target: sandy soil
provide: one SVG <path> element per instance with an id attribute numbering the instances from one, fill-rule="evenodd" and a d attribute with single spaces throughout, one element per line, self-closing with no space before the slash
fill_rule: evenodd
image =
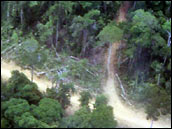
<path id="1" fill-rule="evenodd" d="M 15 64 L 13 61 L 7 62 L 3 60 L 1 60 L 1 75 L 2 79 L 7 80 L 11 77 L 11 71 L 16 70 L 17 70 L 24 73 L 29 79 L 31 78 L 31 74 L 30 70 L 25 70 Z M 70 99 L 71 103 L 71 107 L 70 105 L 66 110 L 66 114 L 69 115 L 75 114 L 73 113 L 78 110 L 80 108 L 79 104 L 80 105 L 79 99 L 80 97 L 79 92 L 77 93 L 72 95 Z M 45 92 L 48 87 L 49 89 L 52 85 L 51 81 L 48 80 L 44 77 L 43 76 L 40 78 L 35 75 L 34 74 L 33 81 L 34 82 L 38 85 L 38 87 L 41 92 Z M 93 109 L 93 105 L 95 101 L 95 99 L 92 99 L 89 104 L 89 106 L 92 110 Z"/>
<path id="2" fill-rule="evenodd" d="M 16 65 L 14 62 L 10 61 L 11 62 L 6 62 L 1 60 L 1 74 L 2 78 L 6 80 L 11 77 L 11 71 L 16 70 L 17 70 L 24 73 L 29 79 L 31 78 L 31 74 L 30 70 L 25 70 Z M 40 91 L 46 91 L 46 89 L 52 85 L 50 81 L 49 81 L 44 78 L 39 78 L 35 75 L 34 74 L 33 82 L 37 83 L 39 87 L 38 87 Z"/>
<path id="3" fill-rule="evenodd" d="M 114 76 L 114 71 L 117 71 L 115 67 L 117 63 L 116 54 L 116 52 L 119 47 L 121 42 L 119 41 L 120 42 L 113 43 L 110 47 L 106 55 L 108 55 L 109 56 L 104 58 L 107 59 L 106 64 L 106 65 L 108 76 L 107 82 L 105 87 L 104 88 L 104 94 L 108 97 L 109 101 L 108 104 L 113 107 L 113 108 L 115 119 L 117 119 L 119 124 L 121 127 L 140 128 L 150 128 L 151 126 L 151 120 L 146 120 L 146 114 L 144 113 L 144 109 L 137 109 L 132 106 L 122 103 L 122 101 L 118 94 L 117 90 L 119 85 L 115 77 Z M 152 127 L 153 128 L 170 128 L 171 126 L 171 117 L 161 117 L 158 121 L 154 121 Z M 124 3 L 119 10 L 119 14 L 116 20 L 117 22 L 118 23 L 124 21 L 126 21 L 126 14 L 129 7 L 129 2 L 124 2 Z"/>
<path id="4" fill-rule="evenodd" d="M 106 62 L 106 64 L 108 71 L 108 75 L 106 84 L 104 88 L 104 93 L 108 98 L 109 101 L 108 104 L 113 107 L 114 115 L 119 124 L 119 127 L 124 127 L 124 128 L 128 127 L 133 128 L 150 128 L 151 122 L 151 120 L 146 120 L 146 115 L 143 110 L 144 109 L 137 109 L 122 102 L 120 96 L 119 98 L 117 90 L 118 86 L 118 83 L 116 79 L 115 80 L 113 71 L 115 71 L 114 65 L 113 62 L 116 61 L 116 51 L 120 43 L 113 43 L 111 47 L 111 51 L 107 53 L 105 58 L 111 60 Z M 6 62 L 1 60 L 1 77 L 4 79 L 8 79 L 11 75 L 11 71 L 14 70 L 19 70 L 19 71 L 24 73 L 29 79 L 30 77 L 30 71 L 28 70 L 24 70 L 22 69 L 13 62 Z M 73 95 L 72 96 L 70 100 L 71 100 L 71 106 L 70 106 L 66 109 L 66 113 L 69 115 L 73 114 L 74 112 L 80 108 L 79 106 L 80 102 L 78 101 L 80 96 L 78 93 Z M 153 122 L 153 128 L 170 128 L 171 126 L 171 117 L 162 117 L 157 121 Z M 44 78 L 39 78 L 35 75 L 33 80 L 38 86 L 40 90 L 41 91 L 45 91 L 47 87 L 51 87 L 51 82 L 47 80 Z M 126 7 L 120 8 L 121 11 L 119 11 L 119 17 L 117 18 L 117 22 L 120 22 L 125 20 L 126 11 L 128 7 L 127 3 L 126 2 Z M 93 103 L 96 101 L 93 99 L 89 104 L 92 109 L 93 107 Z"/>
<path id="5" fill-rule="evenodd" d="M 139 109 L 139 110 L 123 102 L 119 96 L 118 93 L 117 88 L 118 90 L 118 85 L 119 85 L 115 77 L 114 78 L 114 73 L 113 71 L 115 70 L 113 62 L 113 61 L 117 60 L 115 58 L 116 50 L 118 49 L 119 43 L 113 43 L 111 47 L 112 48 L 108 50 L 112 52 L 107 52 L 111 55 L 107 55 L 111 57 L 110 60 L 109 65 L 107 62 L 107 68 L 109 69 L 108 74 L 108 78 L 106 84 L 106 85 L 104 88 L 104 93 L 107 97 L 109 101 L 108 104 L 113 107 L 113 110 L 115 118 L 118 122 L 120 126 L 124 127 L 137 128 L 150 128 L 151 124 L 151 120 L 146 120 L 146 114 L 144 113 L 144 109 Z M 154 121 L 152 127 L 155 128 L 170 128 L 171 126 L 171 119 L 169 118 L 161 117 L 158 121 Z"/>

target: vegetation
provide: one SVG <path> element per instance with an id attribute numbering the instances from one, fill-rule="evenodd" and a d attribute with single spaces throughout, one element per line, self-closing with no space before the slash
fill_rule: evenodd
<path id="1" fill-rule="evenodd" d="M 148 113 L 148 118 L 152 118 L 157 119 L 160 113 L 163 114 L 171 113 L 171 53 L 171 47 L 169 39 L 171 34 L 171 19 L 169 19 L 169 13 L 167 10 L 171 9 L 171 6 L 168 5 L 168 2 L 147 2 L 143 5 L 147 7 L 141 7 L 131 11 L 129 15 L 129 22 L 123 26 L 124 30 L 124 37 L 128 46 L 123 50 L 123 55 L 129 59 L 122 65 L 120 69 L 122 68 L 127 70 L 128 72 L 125 71 L 125 75 L 127 76 L 126 81 L 130 88 L 128 90 L 130 94 L 131 98 L 147 105 L 146 109 L 146 113 Z"/>
<path id="2" fill-rule="evenodd" d="M 29 66 L 31 70 L 32 74 L 31 78 L 33 81 L 33 76 L 34 70 L 39 71 L 45 71 L 48 79 L 52 80 L 52 83 L 56 83 L 61 79 L 70 80 L 74 80 L 82 86 L 82 87 L 91 89 L 89 90 L 98 92 L 100 91 L 96 89 L 100 86 L 100 81 L 104 74 L 100 74 L 101 65 L 94 65 L 90 64 L 91 61 L 84 57 L 91 57 L 90 53 L 96 46 L 96 36 L 100 30 L 103 26 L 105 24 L 101 15 L 105 12 L 98 6 L 102 4 L 101 2 L 62 2 L 64 1 L 56 2 L 51 1 L 47 2 L 42 2 L 36 1 L 32 2 L 17 2 L 1 2 L 2 16 L 1 25 L 2 34 L 1 53 L 4 58 L 12 59 L 22 66 Z M 103 2 L 104 6 L 109 6 L 111 10 L 117 11 L 117 6 L 121 2 L 113 2 L 113 7 L 108 2 Z M 77 15 L 78 10 L 82 9 L 84 11 Z M 97 20 L 101 21 L 100 26 Z M 32 18 L 27 16 L 32 15 Z M 112 8 L 115 6 L 115 10 Z M 96 8 L 91 10 L 90 8 Z M 103 17 L 107 17 L 104 14 Z M 84 72 L 86 74 L 81 74 Z"/>
<path id="3" fill-rule="evenodd" d="M 72 128 L 105 128 L 105 127 L 109 128 L 113 128 L 117 126 L 117 121 L 114 120 L 113 111 L 111 106 L 107 106 L 107 104 L 105 104 L 104 97 L 105 96 L 101 96 L 97 98 L 96 99 L 96 103 L 100 102 L 98 103 L 100 104 L 95 107 L 94 108 L 92 112 L 91 111 L 88 106 L 89 105 L 82 105 L 81 109 L 77 110 L 74 115 L 68 117 L 63 119 L 62 122 L 61 127 Z M 88 93 L 86 92 L 81 93 L 84 94 L 88 96 Z M 88 99 L 87 99 L 88 101 L 90 100 Z M 82 96 L 81 98 L 83 98 Z M 101 103 L 100 101 L 101 99 Z"/>
<path id="4" fill-rule="evenodd" d="M 106 105 L 108 101 L 106 97 L 103 95 L 98 95 L 96 98 L 96 100 L 94 106 L 95 108 L 101 106 L 102 105 Z"/>
<path id="5" fill-rule="evenodd" d="M 83 91 L 81 94 L 80 103 L 81 101 L 81 106 L 88 106 L 89 102 L 89 99 L 91 99 L 91 94 L 89 92 Z"/>
<path id="6" fill-rule="evenodd" d="M 59 87 L 52 87 L 51 89 L 47 88 L 47 97 L 50 98 L 55 99 L 59 101 L 63 108 L 67 107 L 70 103 L 71 92 L 72 93 L 74 93 L 75 89 L 74 90 L 74 85 L 71 83 L 65 84 L 64 85 L 62 81 L 59 85 Z"/>
<path id="7" fill-rule="evenodd" d="M 38 127 L 36 128 L 43 127 L 58 127 L 62 117 L 63 117 L 63 110 L 60 103 L 56 100 L 55 99 L 47 98 L 38 90 L 37 84 L 34 83 L 29 80 L 23 73 L 19 73 L 18 71 L 14 71 L 12 72 L 12 76 L 7 82 L 2 85 L 1 86 L 2 93 L 3 93 L 1 97 L 1 120 L 2 126 L 0 127 L 6 127 L 4 128 L 11 127 L 18 128 L 22 127 L 29 128 Z"/>
<path id="8" fill-rule="evenodd" d="M 123 33 L 123 32 L 119 27 L 115 26 L 115 23 L 109 23 L 108 25 L 104 27 L 102 31 L 99 33 L 97 37 L 99 37 L 99 38 L 102 44 L 103 43 L 113 43 L 117 41 L 120 41 L 122 39 Z"/>
<path id="9" fill-rule="evenodd" d="M 116 127 L 116 121 L 114 121 L 112 108 L 108 106 L 104 103 L 100 103 L 100 105 L 94 109 L 93 114 L 88 106 L 84 103 L 81 109 L 76 112 L 73 116 L 65 117 L 64 112 L 65 108 L 70 105 L 70 92 L 74 91 L 72 83 L 66 84 L 61 83 L 59 89 L 54 88 L 48 89 L 46 93 L 42 94 L 42 93 L 38 91 L 37 85 L 29 80 L 24 74 L 17 71 L 12 71 L 12 77 L 6 83 L 2 82 L 1 88 L 2 92 L 1 101 L 1 128 L 22 128 L 20 127 L 28 128 L 48 128 L 67 127 L 65 128 L 74 127 L 96 127 L 94 128 L 102 127 L 100 128 L 107 127 Z M 85 92 L 81 98 L 81 100 L 89 93 Z M 93 123 L 89 123 L 95 119 L 97 124 Z M 89 97 L 86 101 L 88 105 Z M 98 124 L 101 122 L 105 122 L 100 125 Z M 99 116 L 104 119 L 98 119 Z M 103 107 L 99 109 L 98 107 Z"/>
<path id="10" fill-rule="evenodd" d="M 22 73 L 18 71 L 12 71 L 12 77 L 6 82 L 1 82 L 1 128 L 56 128 L 60 127 L 71 128 L 112 128 L 117 126 L 117 121 L 114 120 L 113 111 L 112 107 L 107 105 L 107 98 L 102 93 L 102 81 L 105 76 L 105 70 L 103 68 L 105 51 L 107 51 L 107 46 L 120 41 L 124 46 L 119 46 L 117 57 L 118 70 L 116 70 L 119 74 L 126 90 L 126 92 L 130 99 L 144 106 L 147 114 L 147 119 L 157 120 L 160 115 L 171 114 L 171 1 L 130 1 L 129 9 L 126 15 L 127 22 L 123 22 L 118 24 L 115 22 L 120 6 L 126 3 L 122 1 L 30 1 L 1 1 L 1 59 L 10 60 L 14 61 L 23 68 L 28 68 L 31 72 L 31 81 Z M 70 100 L 71 94 L 80 89 L 82 89 L 80 101 L 82 107 L 71 116 L 65 116 L 64 110 L 70 106 Z M 52 88 L 48 88 L 45 93 L 39 92 L 37 84 L 33 83 L 34 78 L 34 74 L 38 76 L 45 75 L 52 83 Z M 93 93 L 97 95 L 93 110 L 89 109 L 88 105 Z M 127 11 L 126 7 L 121 11 Z"/>

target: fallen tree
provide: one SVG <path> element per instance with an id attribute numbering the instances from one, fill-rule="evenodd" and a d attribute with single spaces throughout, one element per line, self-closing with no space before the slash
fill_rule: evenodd
<path id="1" fill-rule="evenodd" d="M 122 91 L 121 97 L 126 101 L 128 101 L 126 102 L 130 105 L 132 105 L 128 99 L 127 99 L 125 90 L 119 77 L 117 73 L 115 75 L 118 81 L 119 81 L 120 87 Z"/>

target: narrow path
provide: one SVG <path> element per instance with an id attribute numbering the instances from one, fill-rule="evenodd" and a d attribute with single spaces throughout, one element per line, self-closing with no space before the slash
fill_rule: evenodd
<path id="1" fill-rule="evenodd" d="M 25 70 L 16 65 L 14 62 L 10 61 L 11 62 L 6 62 L 2 60 L 1 61 L 1 77 L 5 80 L 6 80 L 11 77 L 11 71 L 16 70 L 17 70 L 24 73 L 29 79 L 31 78 L 31 74 L 30 70 Z M 50 81 L 44 78 L 39 78 L 35 75 L 34 74 L 33 82 L 37 83 L 38 85 L 39 90 L 42 91 L 46 91 L 46 89 L 52 85 Z"/>
<path id="2" fill-rule="evenodd" d="M 114 71 L 113 63 L 112 62 L 117 59 L 115 59 L 116 49 L 118 48 L 119 44 L 120 43 L 114 43 L 113 45 L 112 43 L 112 48 L 108 50 L 111 50 L 111 55 L 107 55 L 110 56 L 111 56 L 111 61 L 113 61 L 106 64 L 109 66 L 107 66 L 110 71 L 108 71 L 108 78 L 106 84 L 106 85 L 103 90 L 104 90 L 104 93 L 107 97 L 109 101 L 108 104 L 113 107 L 113 110 L 115 118 L 118 122 L 120 126 L 125 127 L 136 128 L 150 128 L 151 124 L 151 120 L 146 120 L 146 114 L 145 114 L 143 109 L 135 109 L 134 107 L 124 103 L 123 102 L 119 96 L 118 93 L 117 88 L 118 90 L 118 82 L 114 76 L 113 70 Z M 170 119 L 165 118 L 161 118 L 157 121 L 154 121 L 153 124 L 153 128 L 170 128 L 171 126 L 171 124 Z"/>
<path id="3" fill-rule="evenodd" d="M 15 64 L 13 61 L 7 62 L 3 60 L 1 60 L 1 76 L 3 80 L 7 80 L 11 77 L 11 73 L 13 70 L 17 70 L 24 73 L 29 79 L 31 78 L 31 74 L 30 70 L 27 69 L 25 70 Z M 79 99 L 80 98 L 79 91 L 78 93 L 72 94 L 71 99 L 70 97 L 71 105 L 72 106 L 70 106 L 66 109 L 66 113 L 67 115 L 71 115 L 80 108 L 80 104 Z M 38 89 L 42 92 L 45 92 L 47 88 L 51 88 L 52 84 L 51 81 L 48 80 L 44 77 L 42 77 L 40 78 L 35 75 L 34 74 L 33 82 L 34 82 L 38 85 Z M 91 100 L 89 105 L 92 110 L 93 108 L 93 103 L 95 102 L 94 98 L 93 100 Z"/>
<path id="4" fill-rule="evenodd" d="M 107 55 L 108 55 L 108 60 L 110 60 L 106 62 L 106 67 L 108 71 L 108 78 L 106 84 L 104 88 L 104 93 L 108 98 L 109 102 L 107 103 L 113 107 L 113 109 L 115 118 L 118 122 L 120 127 L 140 128 L 150 128 L 151 124 L 151 120 L 146 120 L 146 115 L 143 110 L 140 109 L 138 110 L 122 102 L 119 96 L 117 91 L 118 83 L 116 79 L 114 77 L 114 73 L 113 71 L 115 70 L 113 62 L 117 61 L 116 60 L 116 50 L 120 44 L 119 42 L 117 43 L 113 43 Z M 19 71 L 24 73 L 29 79 L 30 77 L 30 71 L 28 70 L 24 70 L 22 69 L 13 62 L 6 62 L 2 60 L 1 61 L 1 76 L 3 79 L 7 79 L 12 76 L 11 75 L 11 71 L 15 70 L 19 70 Z M 171 119 L 169 119 L 165 117 L 161 117 L 158 121 L 153 122 L 153 128 L 171 128 Z M 75 111 L 79 109 L 79 101 L 78 101 L 80 96 L 78 94 L 74 94 L 71 98 L 71 103 L 72 105 L 67 109 L 67 113 L 72 115 Z M 35 76 L 33 82 L 37 83 L 38 87 L 41 91 L 45 91 L 47 87 L 51 87 L 51 83 L 50 81 L 45 79 L 46 78 L 39 78 Z M 121 9 L 120 7 L 119 16 L 117 19 L 117 23 L 118 22 L 124 21 L 128 6 L 128 4 L 124 2 L 125 3 L 123 7 Z M 94 101 L 95 100 L 91 101 L 90 106 L 91 107 L 94 102 Z M 126 6 L 127 8 L 124 7 Z"/>
<path id="5" fill-rule="evenodd" d="M 117 61 L 116 56 L 116 52 L 120 44 L 120 42 L 116 42 L 111 45 L 108 51 L 107 64 L 106 62 L 107 68 L 106 66 L 108 73 L 108 78 L 106 84 L 106 85 L 104 88 L 104 93 L 107 97 L 109 101 L 108 104 L 113 107 L 114 115 L 118 122 L 120 126 L 124 127 L 137 128 L 150 128 L 151 124 L 151 120 L 146 120 L 146 115 L 143 110 L 136 110 L 135 108 L 123 103 L 122 103 L 121 99 L 118 94 L 117 90 L 119 85 L 115 77 L 114 76 L 114 71 L 116 71 L 113 63 Z M 117 23 L 121 22 L 126 20 L 125 15 L 126 17 L 127 10 L 129 7 L 129 2 L 124 2 L 124 3 L 119 10 L 119 14 L 116 20 L 117 20 Z M 165 120 L 165 119 L 162 118 L 157 121 L 154 121 L 152 127 L 155 128 L 169 128 L 171 127 L 171 123 L 170 119 Z"/>
<path id="6" fill-rule="evenodd" d="M 145 118 L 146 114 L 143 113 L 138 110 L 133 109 L 135 108 L 130 107 L 127 105 L 123 104 L 119 97 L 117 93 L 116 88 L 118 85 L 117 81 L 113 79 L 113 73 L 108 79 L 106 85 L 106 87 L 104 87 L 104 93 L 109 99 L 109 100 L 108 104 L 112 106 L 114 110 L 114 115 L 116 120 L 117 119 L 120 126 L 122 125 L 124 127 L 150 127 L 151 121 L 147 121 Z M 19 70 L 19 71 L 24 73 L 29 79 L 30 77 L 30 71 L 28 70 L 23 70 L 13 62 L 6 62 L 1 60 L 1 77 L 6 80 L 11 77 L 11 71 L 15 70 Z M 68 115 L 74 114 L 74 112 L 78 110 L 80 102 L 78 101 L 80 96 L 78 95 L 80 94 L 73 94 L 71 98 L 71 106 L 65 111 L 69 114 Z M 40 91 L 45 91 L 47 87 L 51 87 L 51 82 L 47 80 L 44 78 L 38 78 L 35 74 L 34 78 L 34 82 L 37 83 L 38 87 Z M 171 123 L 169 119 L 163 118 L 158 121 L 153 123 L 153 127 L 165 128 L 166 127 L 167 128 L 171 126 Z M 114 49 L 118 45 L 114 44 L 112 46 L 111 60 L 113 60 L 114 55 L 113 57 L 115 51 Z M 92 107 L 95 100 L 92 100 L 90 104 L 89 103 L 90 107 Z"/>

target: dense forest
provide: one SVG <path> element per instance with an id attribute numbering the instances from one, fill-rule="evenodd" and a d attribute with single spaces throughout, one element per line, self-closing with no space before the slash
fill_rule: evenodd
<path id="1" fill-rule="evenodd" d="M 115 55 L 116 59 L 111 62 L 114 68 L 111 72 L 115 74 L 120 83 L 119 91 L 125 93 L 126 100 L 124 102 L 130 101 L 133 105 L 139 105 L 144 108 L 146 115 L 146 119 L 156 121 L 163 116 L 171 115 L 171 1 L 76 1 L 1 1 L 1 70 L 2 68 L 2 61 L 12 61 L 22 68 L 30 70 L 30 78 L 18 70 L 11 71 L 11 77 L 7 80 L 3 79 L 3 74 L 1 71 L 1 128 L 98 128 L 108 128 L 123 127 L 115 116 L 113 108 L 109 103 L 108 96 L 105 95 L 103 90 L 110 70 L 106 69 L 106 59 L 111 60 L 107 56 L 113 49 L 112 45 L 118 42 L 119 46 Z M 72 95 L 78 92 L 80 90 L 80 108 L 71 115 L 67 114 L 65 110 L 71 105 L 70 99 Z M 47 88 L 44 92 L 39 90 L 40 85 L 34 82 L 34 77 L 41 78 L 45 78 L 51 82 L 51 88 Z M 122 21 L 119 20 L 120 15 L 120 11 L 124 11 L 126 20 Z M 92 98 L 96 100 L 91 109 L 89 103 Z"/>

